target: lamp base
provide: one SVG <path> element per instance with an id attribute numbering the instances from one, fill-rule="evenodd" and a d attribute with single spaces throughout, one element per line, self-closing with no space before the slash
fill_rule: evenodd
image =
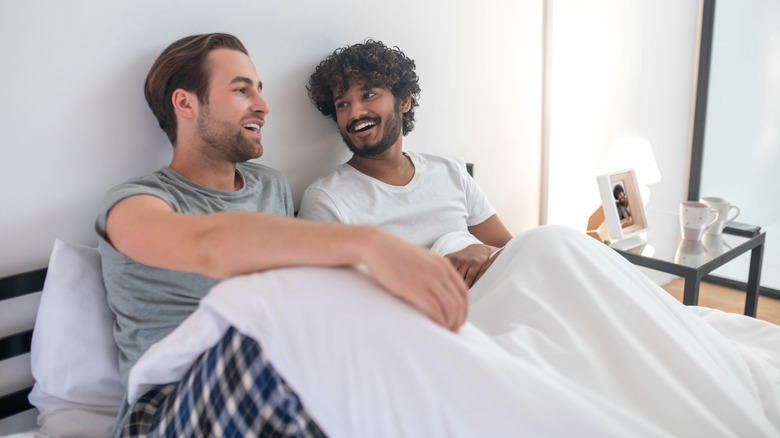
<path id="1" fill-rule="evenodd" d="M 587 225 L 587 234 L 597 240 L 603 243 L 609 243 L 610 239 L 608 228 L 606 224 L 603 207 L 599 206 L 590 216 Z"/>
<path id="2" fill-rule="evenodd" d="M 647 251 L 655 252 L 653 247 L 647 248 L 647 236 L 643 233 L 637 234 L 622 240 L 611 242 L 610 246 L 617 249 L 644 254 L 647 254 Z"/>

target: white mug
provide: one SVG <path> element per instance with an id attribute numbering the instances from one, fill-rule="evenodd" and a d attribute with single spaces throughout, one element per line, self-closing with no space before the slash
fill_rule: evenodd
<path id="1" fill-rule="evenodd" d="M 680 204 L 679 211 L 681 231 L 684 240 L 700 241 L 706 229 L 718 220 L 719 215 L 718 210 L 714 209 L 703 203 L 694 201 L 685 201 Z"/>
<path id="2" fill-rule="evenodd" d="M 675 263 L 696 268 L 703 264 L 706 260 L 706 252 L 702 242 L 691 240 L 681 240 L 675 254 Z"/>
<path id="3" fill-rule="evenodd" d="M 706 232 L 707 234 L 718 235 L 722 234 L 724 227 L 730 222 L 736 219 L 740 215 L 740 210 L 736 205 L 731 205 L 728 199 L 720 197 L 706 197 L 701 199 L 701 202 L 718 211 L 719 215 L 718 219 L 713 224 L 707 228 Z M 728 216 L 732 209 L 736 212 L 732 217 L 728 217 Z"/>
<path id="4" fill-rule="evenodd" d="M 704 246 L 706 252 L 712 256 L 712 257 L 716 257 L 728 251 L 731 247 L 724 243 L 722 234 L 718 235 L 714 235 L 707 232 L 705 234 L 702 238 L 702 242 Z"/>

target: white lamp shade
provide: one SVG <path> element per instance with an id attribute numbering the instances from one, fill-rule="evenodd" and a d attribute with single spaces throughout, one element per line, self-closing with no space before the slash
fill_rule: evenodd
<path id="1" fill-rule="evenodd" d="M 607 154 L 601 166 L 600 173 L 608 173 L 615 172 L 631 168 L 635 169 L 637 180 L 640 185 L 649 185 L 657 183 L 662 179 L 650 144 L 646 139 L 638 137 L 624 137 L 616 139 Z"/>

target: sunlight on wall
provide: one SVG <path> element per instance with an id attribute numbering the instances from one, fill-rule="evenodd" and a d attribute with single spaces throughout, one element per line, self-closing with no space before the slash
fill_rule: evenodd
<path id="1" fill-rule="evenodd" d="M 636 134 L 631 130 L 635 123 L 641 49 L 643 1 L 628 2 L 611 0 L 584 3 L 573 1 L 555 1 L 553 16 L 552 71 L 551 75 L 552 91 L 550 106 L 551 119 L 548 223 L 561 224 L 584 230 L 589 216 L 601 203 L 596 182 L 596 176 L 604 156 L 615 138 L 623 134 Z"/>

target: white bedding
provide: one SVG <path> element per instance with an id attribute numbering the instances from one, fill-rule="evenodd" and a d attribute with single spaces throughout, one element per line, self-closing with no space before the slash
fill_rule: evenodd
<path id="1" fill-rule="evenodd" d="M 130 399 L 135 400 L 153 385 L 177 381 L 199 354 L 217 342 L 229 325 L 258 340 L 270 361 L 299 395 L 307 410 L 329 436 L 422 437 L 519 436 L 780 436 L 780 327 L 752 318 L 681 305 L 614 252 L 593 240 L 559 227 L 544 227 L 516 236 L 472 290 L 469 321 L 457 334 L 441 329 L 417 311 L 382 292 L 368 277 L 354 269 L 294 268 L 234 278 L 218 285 L 184 324 L 145 354 L 130 373 Z"/>
<path id="2" fill-rule="evenodd" d="M 44 418 L 41 426 L 31 430 L 8 435 L 2 435 L 3 438 L 101 438 L 109 437 L 116 420 L 116 412 L 103 414 L 93 411 L 77 409 L 65 409 L 60 411 L 52 413 Z"/>

